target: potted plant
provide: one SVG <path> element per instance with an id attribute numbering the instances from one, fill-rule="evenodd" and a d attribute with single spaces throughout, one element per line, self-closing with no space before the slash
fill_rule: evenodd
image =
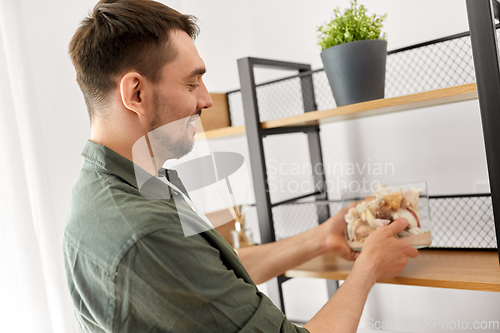
<path id="1" fill-rule="evenodd" d="M 319 34 L 319 44 L 322 48 L 321 56 L 324 66 L 337 106 L 346 105 L 376 99 L 384 98 L 387 46 L 386 35 L 381 33 L 382 23 L 387 15 L 378 16 L 374 15 L 368 16 L 366 8 L 362 5 L 358 5 L 357 0 L 353 0 L 349 9 L 348 7 L 342 15 L 338 7 L 334 12 L 334 16 L 330 22 L 318 28 Z"/>

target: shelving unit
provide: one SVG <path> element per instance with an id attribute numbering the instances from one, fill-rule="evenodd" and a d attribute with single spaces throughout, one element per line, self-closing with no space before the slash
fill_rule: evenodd
<path id="1" fill-rule="evenodd" d="M 263 138 L 269 135 L 301 132 L 307 134 L 309 144 L 311 163 L 321 161 L 322 157 L 318 125 L 330 122 L 384 114 L 475 99 L 479 98 L 489 173 L 497 243 L 500 244 L 500 171 L 500 147 L 496 134 L 500 125 L 500 73 L 494 15 L 500 18 L 500 5 L 498 0 L 466 0 L 477 85 L 472 83 L 396 97 L 371 101 L 320 111 L 316 111 L 312 73 L 309 65 L 254 58 L 245 58 L 238 61 L 244 112 L 246 126 L 207 131 L 205 135 L 207 139 L 246 134 L 248 143 L 254 184 L 258 220 L 263 244 L 276 240 L 273 222 L 272 208 L 308 197 L 313 197 L 317 200 L 327 200 L 323 170 L 314 172 L 315 183 L 320 185 L 311 193 L 281 202 L 271 203 L 268 186 L 263 144 Z M 491 291 L 500 292 L 499 251 L 427 249 L 421 251 L 418 258 L 411 260 L 401 275 L 385 283 L 431 287 Z M 304 114 L 271 120 L 260 121 L 254 72 L 255 67 L 298 70 L 304 105 Z M 289 278 L 298 277 L 315 277 L 333 281 L 345 279 L 354 264 L 325 254 L 287 272 L 273 285 L 268 285 L 270 298 L 284 310 L 281 284 Z M 318 204 L 318 223 L 328 214 L 328 209 L 321 211 Z M 470 36 L 468 32 L 454 37 Z M 428 42 L 418 46 L 429 46 Z"/>

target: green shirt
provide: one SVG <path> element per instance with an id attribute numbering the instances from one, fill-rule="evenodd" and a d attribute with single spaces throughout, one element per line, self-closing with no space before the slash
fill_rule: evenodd
<path id="1" fill-rule="evenodd" d="M 63 243 L 64 261 L 69 289 L 73 302 L 75 315 L 81 332 L 225 332 L 306 332 L 308 330 L 294 326 L 269 299 L 258 290 L 231 247 L 215 229 L 188 237 L 184 236 L 179 217 L 194 224 L 204 223 L 185 201 L 169 196 L 165 199 L 148 199 L 139 192 L 132 162 L 106 147 L 89 141 L 82 154 L 86 160 L 72 194 Z M 184 193 L 185 189 L 174 171 L 169 170 L 166 177 Z M 159 181 L 155 190 L 171 191 L 169 187 Z"/>

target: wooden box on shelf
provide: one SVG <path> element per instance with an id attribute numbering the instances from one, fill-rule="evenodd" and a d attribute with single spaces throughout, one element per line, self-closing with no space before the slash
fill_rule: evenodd
<path id="1" fill-rule="evenodd" d="M 210 93 L 211 97 L 213 101 L 213 106 L 209 108 L 202 111 L 201 118 L 201 123 L 202 121 L 204 131 L 206 131 L 223 128 L 230 126 L 230 119 L 227 98 L 227 94 L 223 93 Z"/>

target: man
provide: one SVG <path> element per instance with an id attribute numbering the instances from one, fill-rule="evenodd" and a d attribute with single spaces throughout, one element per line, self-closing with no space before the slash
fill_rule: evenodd
<path id="1" fill-rule="evenodd" d="M 355 332 L 369 291 L 376 281 L 392 278 L 400 273 L 409 257 L 417 257 L 417 250 L 392 236 L 408 226 L 403 218 L 377 231 L 367 240 L 360 255 L 351 251 L 345 241 L 342 213 L 338 213 L 321 225 L 296 236 L 275 243 L 241 249 L 237 255 L 214 228 L 185 238 L 180 220 L 196 226 L 205 223 L 193 207 L 175 172 L 158 169 L 167 159 L 178 158 L 193 149 L 195 129 L 192 125 L 202 110 L 211 106 L 212 102 L 203 81 L 205 66 L 193 42 L 198 30 L 193 18 L 151 0 L 103 0 L 97 4 L 90 17 L 84 20 L 71 41 L 69 51 L 77 73 L 77 81 L 84 95 L 91 121 L 91 138 L 82 154 L 86 160 L 72 194 L 63 247 L 68 283 L 81 332 Z M 296 327 L 254 286 L 327 251 L 356 262 L 351 274 L 332 298 L 303 328 Z M 138 179 L 145 175 L 153 192 L 141 191 Z M 149 199 L 147 193 L 156 193 Z"/>

